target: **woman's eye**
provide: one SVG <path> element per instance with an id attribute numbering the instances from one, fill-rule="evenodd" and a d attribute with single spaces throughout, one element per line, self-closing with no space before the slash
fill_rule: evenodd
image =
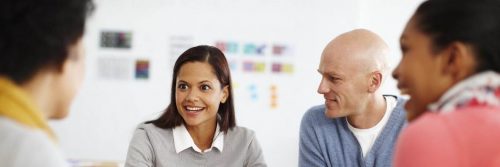
<path id="1" fill-rule="evenodd" d="M 179 84 L 178 87 L 179 89 L 184 90 L 188 89 L 188 86 L 185 84 Z"/>
<path id="2" fill-rule="evenodd" d="M 210 86 L 206 85 L 202 85 L 201 88 L 201 90 L 209 90 L 212 88 Z"/>
<path id="3" fill-rule="evenodd" d="M 408 51 L 408 47 L 404 45 L 401 45 L 401 49 L 400 47 L 402 53 L 406 53 Z"/>

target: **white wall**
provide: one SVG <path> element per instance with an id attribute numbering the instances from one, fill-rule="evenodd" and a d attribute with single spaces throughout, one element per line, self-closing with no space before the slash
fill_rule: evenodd
<path id="1" fill-rule="evenodd" d="M 401 57 L 399 39 L 404 28 L 407 22 L 418 6 L 424 0 L 360 0 L 360 19 L 361 19 L 359 27 L 366 28 L 380 35 L 388 44 L 391 50 L 391 55 L 388 60 L 391 67 L 391 72 L 397 65 Z M 385 83 L 381 88 L 382 92 L 399 95 L 400 94 L 396 86 L 396 82 L 391 76 L 387 76 Z"/>
<path id="2" fill-rule="evenodd" d="M 69 158 L 78 159 L 124 161 L 129 141 L 136 126 L 141 122 L 156 118 L 166 106 L 169 100 L 172 64 L 171 60 L 175 60 L 173 44 L 178 37 L 186 38 L 185 43 L 194 45 L 203 44 L 214 45 L 216 41 L 235 41 L 240 44 L 253 43 L 270 45 L 277 43 L 285 44 L 292 49 L 290 56 L 282 60 L 294 65 L 294 74 L 272 74 L 267 71 L 263 74 L 247 73 L 240 70 L 232 70 L 238 124 L 255 130 L 269 166 L 297 166 L 298 152 L 298 133 L 301 116 L 309 107 L 322 103 L 322 97 L 315 92 L 320 78 L 316 71 L 321 52 L 326 43 L 338 34 L 359 27 L 369 28 L 381 35 L 394 49 L 398 48 L 397 42 L 403 26 L 418 2 L 393 0 L 315 0 L 311 1 L 299 0 L 255 0 L 251 1 L 231 0 L 97 0 L 97 10 L 89 22 L 85 39 L 87 50 L 87 74 L 85 83 L 73 106 L 69 117 L 65 120 L 51 123 L 59 137 L 63 148 Z M 119 59 L 131 66 L 136 59 L 150 59 L 150 80 L 136 80 L 132 77 L 118 80 L 100 78 L 98 74 L 98 62 L 102 59 Z M 103 30 L 117 30 L 133 32 L 132 50 L 105 49 L 99 48 L 99 33 Z M 270 88 L 273 84 L 277 87 L 278 107 L 274 108 L 270 107 Z M 393 81 L 388 81 L 390 86 L 383 87 L 385 92 L 396 93 Z M 400 59 L 398 50 L 391 61 L 395 64 Z M 243 60 L 240 55 L 228 55 L 228 59 Z M 270 63 L 272 58 L 249 58 Z M 255 86 L 253 92 L 248 91 L 249 86 Z M 257 94 L 258 98 L 254 98 L 251 94 Z M 127 73 L 134 73 L 131 68 Z"/>

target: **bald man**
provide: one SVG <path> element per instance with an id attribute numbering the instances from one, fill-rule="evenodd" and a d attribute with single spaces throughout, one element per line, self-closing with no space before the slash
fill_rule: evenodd
<path id="1" fill-rule="evenodd" d="M 382 82 L 388 75 L 388 70 L 386 59 L 389 49 L 385 42 L 375 33 L 362 29 L 357 29 L 340 35 L 331 41 L 325 48 L 322 54 L 318 70 L 322 78 L 317 91 L 324 96 L 324 104 L 310 108 L 303 116 L 300 129 L 299 166 L 304 167 L 352 167 L 391 166 L 394 145 L 398 135 L 406 122 L 406 117 L 403 107 L 404 100 L 394 95 L 382 95 L 379 91 Z"/>

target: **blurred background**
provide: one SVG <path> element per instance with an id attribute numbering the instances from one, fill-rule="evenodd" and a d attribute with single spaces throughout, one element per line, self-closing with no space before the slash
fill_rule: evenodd
<path id="1" fill-rule="evenodd" d="M 230 64 L 233 81 L 237 124 L 254 130 L 262 147 L 269 167 L 298 166 L 298 139 L 300 121 L 304 112 L 312 106 L 322 104 L 324 99 L 316 91 L 321 78 L 317 71 L 322 50 L 329 41 L 339 34 L 357 28 L 366 28 L 380 35 L 391 47 L 390 65 L 393 69 L 400 59 L 399 37 L 406 23 L 421 0 L 95 0 L 97 10 L 88 22 L 85 37 L 87 70 L 84 85 L 72 106 L 69 118 L 51 122 L 67 157 L 76 164 L 99 162 L 122 165 L 125 160 L 129 142 L 137 125 L 143 122 L 158 117 L 169 103 L 173 64 L 178 56 L 186 49 L 198 45 L 213 45 L 224 51 Z M 381 88 L 383 93 L 399 95 L 395 81 L 389 77 Z"/>

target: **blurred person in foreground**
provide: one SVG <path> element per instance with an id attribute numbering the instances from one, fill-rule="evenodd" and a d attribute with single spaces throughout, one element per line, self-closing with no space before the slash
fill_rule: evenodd
<path id="1" fill-rule="evenodd" d="M 47 123 L 47 119 L 61 119 L 67 116 L 71 102 L 80 86 L 84 76 L 84 65 L 85 57 L 82 51 L 82 38 L 87 17 L 94 9 L 93 3 L 89 0 L 1 0 L 0 5 L 0 167 L 59 167 L 68 165 L 60 149 L 55 135 Z"/>
<path id="2" fill-rule="evenodd" d="M 500 166 L 500 90 L 500 0 L 429 0 L 422 3 L 407 24 L 400 39 L 402 54 L 402 60 L 392 74 L 398 81 L 398 86 L 403 94 L 407 94 L 411 97 L 405 107 L 412 116 L 409 125 L 402 133 L 398 141 L 395 156 L 395 166 L 404 167 L 438 166 L 443 167 L 480 167 Z"/>

